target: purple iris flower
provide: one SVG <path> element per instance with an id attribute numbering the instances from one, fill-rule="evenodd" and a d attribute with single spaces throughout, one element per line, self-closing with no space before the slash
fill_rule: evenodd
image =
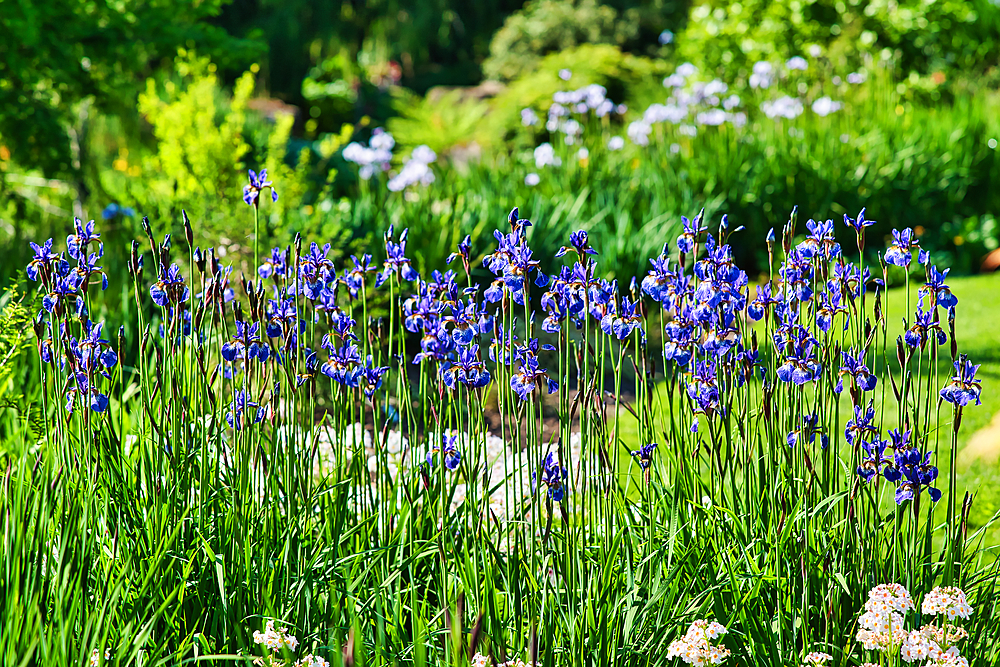
<path id="1" fill-rule="evenodd" d="M 558 389 L 558 385 L 556 381 L 548 376 L 546 369 L 539 368 L 537 357 L 532 354 L 526 354 L 521 360 L 521 366 L 520 371 L 512 375 L 510 382 L 511 387 L 523 401 L 527 401 L 534 390 L 544 382 L 549 394 L 555 393 Z"/>
<path id="2" fill-rule="evenodd" d="M 118 361 L 117 355 L 112 348 L 108 340 L 101 338 L 104 322 L 95 324 L 87 320 L 84 324 L 84 335 L 77 344 L 79 357 L 81 365 L 89 374 L 98 369 L 96 365 L 98 361 L 106 370 L 114 367 Z"/>
<path id="3" fill-rule="evenodd" d="M 491 376 L 484 363 L 479 357 L 479 345 L 472 345 L 459 348 L 457 362 L 446 361 L 442 363 L 441 368 L 442 378 L 446 386 L 453 389 L 458 382 L 470 388 L 486 387 L 491 380 Z"/>
<path id="4" fill-rule="evenodd" d="M 578 230 L 570 233 L 570 247 L 563 246 L 556 252 L 555 257 L 562 257 L 568 252 L 575 251 L 581 259 L 586 255 L 594 255 L 598 254 L 596 250 L 590 247 L 588 233 L 584 230 Z"/>
<path id="5" fill-rule="evenodd" d="M 67 305 L 73 304 L 74 312 L 80 312 L 84 303 L 83 299 L 79 292 L 81 277 L 74 272 L 63 276 L 56 277 L 52 288 L 42 299 L 43 308 L 49 313 L 61 315 L 67 312 Z"/>
<path id="6" fill-rule="evenodd" d="M 241 390 L 235 391 L 234 398 L 230 405 L 230 410 L 226 413 L 225 418 L 228 424 L 237 431 L 241 430 L 247 425 L 245 413 L 252 408 L 256 408 L 256 411 L 250 424 L 256 424 L 261 422 L 265 415 L 265 410 L 255 403 L 248 400 L 245 390 Z"/>
<path id="7" fill-rule="evenodd" d="M 442 434 L 440 445 L 433 445 L 427 456 L 427 461 L 428 465 L 433 466 L 435 454 L 442 453 L 445 467 L 449 470 L 454 470 L 458 468 L 461 460 L 461 454 L 457 446 L 458 436 L 458 432 L 454 430 L 449 430 Z"/>
<path id="8" fill-rule="evenodd" d="M 375 287 L 379 287 L 394 274 L 407 281 L 413 281 L 418 279 L 419 275 L 416 270 L 412 268 L 410 260 L 405 255 L 405 250 L 408 228 L 402 232 L 398 243 L 393 241 L 393 229 L 391 225 L 385 237 L 386 258 L 383 271 L 377 276 Z"/>
<path id="9" fill-rule="evenodd" d="M 352 254 L 351 259 L 354 266 L 349 269 L 345 269 L 343 273 L 342 281 L 346 286 L 352 298 L 357 298 L 358 294 L 361 290 L 366 279 L 366 274 L 372 272 L 377 271 L 377 267 L 372 265 L 372 256 L 369 254 L 363 254 L 360 260 Z"/>
<path id="10" fill-rule="evenodd" d="M 458 258 L 462 258 L 464 264 L 468 265 L 470 260 L 471 246 L 471 235 L 467 235 L 457 246 L 457 251 L 450 254 L 446 261 L 447 264 L 451 264 L 451 262 Z"/>
<path id="11" fill-rule="evenodd" d="M 150 286 L 150 294 L 155 304 L 164 307 L 185 302 L 188 300 L 190 292 L 188 287 L 184 284 L 184 280 L 177 265 L 173 263 L 168 270 L 161 263 L 158 281 Z"/>
<path id="12" fill-rule="evenodd" d="M 864 409 L 859 405 L 854 406 L 854 417 L 847 422 L 845 430 L 845 437 L 849 444 L 855 446 L 858 441 L 873 441 L 877 439 L 879 435 L 879 429 L 874 425 L 875 415 L 875 410 L 873 406 L 873 402 L 869 401 L 868 405 Z"/>
<path id="13" fill-rule="evenodd" d="M 692 252 L 697 241 L 701 233 L 707 231 L 707 226 L 702 225 L 704 210 L 703 210 L 691 220 L 682 215 L 683 232 L 677 239 L 677 246 L 680 253 L 686 254 Z"/>
<path id="14" fill-rule="evenodd" d="M 632 451 L 631 455 L 635 457 L 641 468 L 644 470 L 648 469 L 651 465 L 654 451 L 657 446 L 657 443 L 649 443 L 644 445 L 638 450 Z"/>
<path id="15" fill-rule="evenodd" d="M 944 282 L 951 268 L 946 269 L 941 273 L 935 266 L 931 266 L 929 270 L 929 276 L 928 280 L 920 290 L 920 295 L 929 294 L 934 294 L 936 304 L 950 310 L 954 308 L 958 303 L 958 299 L 951 291 L 948 285 Z"/>
<path id="16" fill-rule="evenodd" d="M 899 506 L 908 500 L 913 500 L 926 488 L 933 502 L 939 501 L 942 495 L 940 490 L 931 486 L 937 478 L 939 473 L 938 468 L 930 464 L 932 453 L 928 451 L 924 455 L 917 447 L 895 452 L 895 467 L 886 468 L 882 475 L 886 480 L 897 484 L 895 499 Z"/>
<path id="17" fill-rule="evenodd" d="M 262 264 L 258 267 L 257 272 L 261 279 L 266 279 L 273 276 L 276 278 L 285 278 L 287 271 L 287 265 L 285 259 L 285 254 L 280 248 L 276 247 L 272 249 L 270 256 L 264 259 Z"/>
<path id="18" fill-rule="evenodd" d="M 249 183 L 243 187 L 243 198 L 246 204 L 255 207 L 259 206 L 259 198 L 261 193 L 268 188 L 271 190 L 272 201 L 276 202 L 278 198 L 278 194 L 274 188 L 271 181 L 267 180 L 267 170 L 263 169 L 258 175 L 253 169 L 248 170 Z"/>
<path id="19" fill-rule="evenodd" d="M 225 360 L 232 362 L 238 359 L 256 360 L 262 362 L 266 362 L 270 354 L 270 349 L 267 345 L 260 342 L 259 329 L 259 323 L 247 323 L 236 320 L 236 330 L 231 339 L 222 345 L 222 355 Z"/>
<path id="20" fill-rule="evenodd" d="M 52 273 L 53 264 L 59 255 L 52 252 L 53 239 L 49 238 L 42 246 L 40 246 L 31 241 L 29 244 L 34 253 L 33 257 L 26 267 L 26 272 L 29 278 L 33 281 L 37 281 L 40 274 L 44 277 Z"/>
<path id="21" fill-rule="evenodd" d="M 967 355 L 962 355 L 954 362 L 955 374 L 944 388 L 939 392 L 942 399 L 959 407 L 967 405 L 974 400 L 976 405 L 981 405 L 981 381 L 975 377 L 980 365 L 975 365 L 970 362 Z"/>
<path id="22" fill-rule="evenodd" d="M 109 404 L 109 400 L 107 396 L 91 386 L 90 380 L 86 374 L 82 372 L 78 372 L 73 375 L 75 385 L 67 390 L 66 395 L 66 411 L 72 414 L 78 394 L 86 397 L 88 402 L 88 406 L 93 412 L 102 413 L 106 411 Z"/>
<path id="23" fill-rule="evenodd" d="M 818 379 L 821 373 L 821 366 L 815 359 L 815 352 L 817 341 L 813 338 L 803 329 L 799 333 L 797 340 L 789 341 L 791 345 L 791 354 L 787 355 L 785 361 L 776 371 L 778 378 L 784 382 L 789 382 L 799 385 Z"/>
<path id="24" fill-rule="evenodd" d="M 78 218 L 74 218 L 75 233 L 67 236 L 67 247 L 69 255 L 75 259 L 79 259 L 81 255 L 85 256 L 89 243 L 97 241 L 99 244 L 100 234 L 95 232 L 95 221 L 91 220 L 85 224 Z"/>
<path id="25" fill-rule="evenodd" d="M 549 498 L 556 502 L 561 502 L 565 496 L 565 482 L 568 478 L 568 471 L 557 461 L 553 452 L 549 452 L 543 462 L 541 480 L 547 487 L 547 494 Z"/>
<path id="26" fill-rule="evenodd" d="M 839 394 L 843 391 L 843 380 L 845 376 L 851 377 L 855 387 L 862 392 L 874 390 L 877 384 L 877 377 L 871 373 L 869 369 L 864 363 L 864 349 L 855 353 L 851 350 L 842 352 L 842 364 L 839 370 L 839 379 L 834 391 Z"/>
<path id="27" fill-rule="evenodd" d="M 829 261 L 841 255 L 841 247 L 836 241 L 834 235 L 834 224 L 831 219 L 824 222 L 819 222 L 809 219 L 806 224 L 809 233 L 807 237 L 797 248 L 804 258 L 819 258 Z"/>
<path id="28" fill-rule="evenodd" d="M 268 315 L 269 319 L 266 328 L 266 333 L 269 338 L 274 338 L 283 337 L 285 333 L 293 330 L 296 319 L 296 308 L 294 299 L 290 298 L 269 299 L 269 311 Z"/>
<path id="29" fill-rule="evenodd" d="M 324 337 L 322 346 L 329 351 L 328 361 L 322 365 L 321 372 L 337 382 L 350 387 L 357 386 L 360 366 L 362 362 L 361 352 L 356 344 L 347 342 L 340 346 L 335 345 L 329 335 Z"/>
<path id="30" fill-rule="evenodd" d="M 928 339 L 932 336 L 936 339 L 938 345 L 945 344 L 947 336 L 936 319 L 936 310 L 923 311 L 923 296 L 921 296 L 917 311 L 915 313 L 913 325 L 904 333 L 904 340 L 909 347 L 914 348 L 919 347 L 923 348 Z"/>
<path id="31" fill-rule="evenodd" d="M 360 383 L 367 398 L 371 400 L 377 390 L 381 388 L 383 377 L 389 370 L 389 366 L 377 367 L 373 365 L 372 355 L 368 355 L 365 366 L 359 377 Z"/>
<path id="32" fill-rule="evenodd" d="M 757 286 L 757 293 L 756 297 L 747 307 L 747 314 L 750 319 L 754 321 L 759 321 L 765 316 L 771 306 L 780 303 L 781 299 L 774 296 L 772 283 L 768 282 Z"/>
<path id="33" fill-rule="evenodd" d="M 888 442 L 884 440 L 876 440 L 870 443 L 862 440 L 860 442 L 865 454 L 862 458 L 861 462 L 856 471 L 859 476 L 866 482 L 871 482 L 872 479 L 882 474 L 887 468 L 893 464 L 893 459 L 885 454 Z"/>
<path id="34" fill-rule="evenodd" d="M 907 228 L 901 231 L 894 229 L 892 230 L 893 240 L 885 253 L 884 257 L 887 264 L 903 267 L 908 267 L 912 260 L 912 248 L 919 246 L 919 242 L 914 235 L 912 229 Z"/>
<path id="35" fill-rule="evenodd" d="M 621 296 L 620 307 L 617 312 L 613 309 L 601 319 L 600 325 L 605 334 L 612 336 L 620 340 L 624 340 L 630 336 L 634 330 L 638 329 L 644 342 L 646 335 L 642 326 L 643 320 L 641 313 L 638 308 L 638 302 L 630 300 L 627 296 Z M 613 298 L 609 301 L 613 307 L 614 302 Z"/>
<path id="36" fill-rule="evenodd" d="M 866 209 L 862 208 L 858 215 L 855 219 L 850 218 L 847 214 L 844 214 L 844 221 L 845 225 L 854 228 L 858 234 L 863 234 L 865 228 L 876 224 L 877 221 L 865 219 L 865 213 Z"/>

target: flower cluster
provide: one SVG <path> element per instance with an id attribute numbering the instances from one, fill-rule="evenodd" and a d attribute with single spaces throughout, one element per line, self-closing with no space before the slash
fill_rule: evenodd
<path id="1" fill-rule="evenodd" d="M 969 635 L 964 629 L 950 623 L 926 625 L 918 630 L 906 630 L 904 626 L 905 613 L 916 608 L 909 592 L 899 584 L 878 585 L 870 591 L 864 614 L 860 617 L 857 638 L 866 650 L 875 651 L 890 659 L 898 651 L 901 658 L 908 663 L 921 662 L 925 665 L 949 665 L 953 667 L 968 666 L 968 662 L 960 653 L 957 643 Z M 964 592 L 957 588 L 949 587 L 937 587 L 925 596 L 921 608 L 922 614 L 947 616 L 949 621 L 958 618 L 968 619 L 973 613 Z"/>
<path id="2" fill-rule="evenodd" d="M 484 655 L 480 653 L 476 653 L 469 663 L 471 667 L 536 667 L 535 663 L 528 661 L 527 662 L 519 658 L 515 658 L 505 662 L 497 662 L 488 655 Z"/>
<path id="3" fill-rule="evenodd" d="M 281 627 L 276 628 L 273 620 L 267 620 L 264 632 L 254 631 L 253 638 L 255 643 L 263 646 L 272 651 L 280 651 L 284 649 L 291 651 L 295 651 L 299 643 L 298 639 L 292 635 L 288 634 L 287 628 Z"/>
<path id="4" fill-rule="evenodd" d="M 823 652 L 812 652 L 803 657 L 802 667 L 823 667 L 833 659 L 831 655 Z"/>
<path id="5" fill-rule="evenodd" d="M 682 638 L 672 641 L 669 646 L 667 655 L 667 659 L 680 658 L 684 663 L 698 667 L 721 664 L 730 654 L 730 650 L 720 644 L 712 643 L 727 633 L 726 627 L 716 621 L 696 620 L 689 627 L 686 633 Z"/>
<path id="6" fill-rule="evenodd" d="M 405 163 L 400 172 L 389 180 L 387 186 L 390 191 L 397 192 L 401 191 L 412 185 L 420 184 L 426 186 L 434 182 L 435 176 L 429 167 L 437 158 L 436 153 L 426 145 L 420 145 L 413 150 L 410 157 Z"/>
<path id="7" fill-rule="evenodd" d="M 360 165 L 359 177 L 367 181 L 378 172 L 388 171 L 392 157 L 392 150 L 395 145 L 395 141 L 391 134 L 380 128 L 374 128 L 367 147 L 357 142 L 351 142 L 344 148 L 342 155 L 345 160 Z"/>

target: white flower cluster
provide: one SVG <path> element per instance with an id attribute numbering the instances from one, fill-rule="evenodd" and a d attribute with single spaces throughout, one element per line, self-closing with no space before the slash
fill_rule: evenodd
<path id="1" fill-rule="evenodd" d="M 493 667 L 493 661 L 487 656 L 477 652 L 470 662 L 470 667 Z M 520 659 L 513 659 L 509 661 L 501 663 L 497 663 L 497 667 L 535 667 L 535 663 L 524 661 Z"/>
<path id="2" fill-rule="evenodd" d="M 546 142 L 541 144 L 534 149 L 534 157 L 536 168 L 540 169 L 546 166 L 562 166 L 561 158 L 555 155 L 554 149 L 550 143 Z"/>
<path id="3" fill-rule="evenodd" d="M 98 649 L 94 648 L 92 652 L 89 659 L 89 663 L 90 667 L 98 667 L 101 663 L 101 655 Z M 111 656 L 109 650 L 105 650 L 103 657 L 104 661 L 109 661 Z"/>
<path id="4" fill-rule="evenodd" d="M 703 620 L 695 620 L 689 627 L 686 633 L 682 638 L 675 640 L 668 646 L 667 659 L 679 658 L 685 663 L 698 667 L 721 664 L 730 654 L 730 650 L 721 645 L 711 643 L 728 632 L 719 622 Z"/>
<path id="5" fill-rule="evenodd" d="M 894 583 L 877 586 L 870 591 L 865 606 L 866 611 L 859 620 L 860 627 L 855 638 L 868 650 L 888 652 L 901 644 L 906 634 L 903 616 L 906 612 L 915 608 L 910 594 L 903 586 Z"/>
<path id="6" fill-rule="evenodd" d="M 266 624 L 264 632 L 254 631 L 253 636 L 255 643 L 263 645 L 273 651 L 278 651 L 283 648 L 287 648 L 291 651 L 295 650 L 299 643 L 297 638 L 288 634 L 287 629 L 282 627 L 276 628 L 273 620 L 269 620 Z"/>
<path id="7" fill-rule="evenodd" d="M 935 587 L 924 598 L 921 608 L 922 613 L 930 616 L 945 615 L 949 621 L 953 621 L 957 618 L 969 619 L 973 611 L 967 600 L 965 593 L 961 589 L 954 587 Z"/>
<path id="8" fill-rule="evenodd" d="M 962 656 L 956 644 L 969 635 L 966 630 L 951 624 L 938 625 L 926 625 L 918 630 L 907 631 L 904 627 L 904 614 L 916 608 L 909 592 L 899 584 L 878 585 L 871 590 L 862 615 L 859 621 L 860 627 L 855 638 L 868 650 L 875 650 L 889 657 L 898 650 L 902 659 L 907 662 L 924 662 L 923 667 L 968 667 L 968 661 Z M 921 607 L 923 615 L 946 615 L 950 621 L 959 617 L 968 619 L 973 611 L 961 589 L 937 587 L 926 595 Z"/>
<path id="9" fill-rule="evenodd" d="M 373 132 L 367 147 L 357 142 L 351 142 L 344 148 L 342 155 L 345 160 L 358 164 L 361 168 L 358 175 L 364 180 L 368 180 L 379 171 L 387 171 L 392 157 L 392 150 L 395 145 L 395 141 L 391 134 L 380 128 L 376 128 Z"/>
<path id="10" fill-rule="evenodd" d="M 295 663 L 295 667 L 330 667 L 330 663 L 326 660 L 318 656 L 312 654 L 308 654 Z"/>
<path id="11" fill-rule="evenodd" d="M 401 171 L 389 181 L 387 186 L 390 191 L 397 192 L 401 191 L 412 185 L 419 184 L 426 186 L 434 182 L 435 176 L 429 165 L 437 159 L 436 153 L 426 145 L 420 145 L 414 149 Z"/>
<path id="12" fill-rule="evenodd" d="M 840 102 L 834 101 L 828 96 L 823 96 L 814 101 L 811 107 L 813 112 L 822 117 L 826 116 L 837 111 L 842 108 L 842 104 Z"/>
<path id="13" fill-rule="evenodd" d="M 780 118 L 793 119 L 797 117 L 803 113 L 804 107 L 801 100 L 785 95 L 773 101 L 764 101 L 761 105 L 761 110 L 769 119 L 776 119 Z"/>
<path id="14" fill-rule="evenodd" d="M 802 667 L 823 667 L 828 662 L 833 659 L 831 655 L 823 652 L 811 652 L 804 657 Z"/>

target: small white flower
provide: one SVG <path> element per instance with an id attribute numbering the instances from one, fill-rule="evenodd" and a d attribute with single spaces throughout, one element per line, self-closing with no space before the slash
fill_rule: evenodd
<path id="1" fill-rule="evenodd" d="M 540 120 L 534 110 L 530 108 L 526 108 L 521 110 L 521 121 L 523 126 L 528 127 L 536 125 Z"/>
<path id="2" fill-rule="evenodd" d="M 822 49 L 818 44 L 814 44 L 808 47 L 808 52 L 811 58 L 819 58 L 822 53 Z"/>
<path id="3" fill-rule="evenodd" d="M 622 149 L 624 146 L 624 139 L 619 136 L 614 136 L 608 141 L 607 148 L 612 151 L 616 151 Z"/>
<path id="4" fill-rule="evenodd" d="M 572 72 L 568 69 L 564 68 L 559 70 L 558 75 L 562 80 L 567 81 L 572 77 Z"/>
<path id="5" fill-rule="evenodd" d="M 723 100 L 722 105 L 726 111 L 730 111 L 735 108 L 739 106 L 741 100 L 739 96 L 735 94 L 733 94 Z"/>
<path id="6" fill-rule="evenodd" d="M 786 62 L 786 68 L 790 70 L 794 70 L 803 71 L 807 70 L 808 66 L 807 61 L 803 57 L 799 56 L 794 56 Z"/>
<path id="7" fill-rule="evenodd" d="M 686 78 L 688 78 L 692 76 L 698 72 L 698 69 L 693 64 L 689 62 L 685 62 L 677 68 L 676 73 Z"/>
<path id="8" fill-rule="evenodd" d="M 847 79 L 848 83 L 855 85 L 863 83 L 866 79 L 866 75 L 863 71 L 861 72 L 855 72 L 848 74 Z"/>
<path id="9" fill-rule="evenodd" d="M 577 160 L 585 160 L 589 158 L 589 151 L 586 147 L 581 147 L 577 152 Z"/>
<path id="10" fill-rule="evenodd" d="M 834 101 L 830 98 L 825 96 L 816 100 L 812 105 L 813 112 L 822 117 L 824 117 L 839 110 L 842 106 L 841 102 Z"/>
<path id="11" fill-rule="evenodd" d="M 674 34 L 669 30 L 664 30 L 659 36 L 658 40 L 661 45 L 666 45 L 672 43 L 674 39 Z"/>
<path id="12" fill-rule="evenodd" d="M 561 159 L 555 155 L 554 150 L 551 144 L 547 142 L 535 147 L 534 154 L 536 168 L 540 169 L 548 165 L 557 166 L 561 166 Z"/>
<path id="13" fill-rule="evenodd" d="M 524 181 L 525 185 L 532 187 L 537 186 L 540 182 L 540 176 L 536 173 L 533 172 L 526 175 Z"/>

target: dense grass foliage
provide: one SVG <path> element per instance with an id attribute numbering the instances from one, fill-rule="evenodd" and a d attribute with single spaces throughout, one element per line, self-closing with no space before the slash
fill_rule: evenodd
<path id="1" fill-rule="evenodd" d="M 688 218 L 642 273 L 602 278 L 603 247 L 585 232 L 522 219 L 515 208 L 491 244 L 458 238 L 448 259 L 411 255 L 415 231 L 388 227 L 377 264 L 367 254 L 334 263 L 332 249 L 303 240 L 267 252 L 255 236 L 250 241 L 257 271 L 237 277 L 214 251 L 196 246 L 195 224 L 183 216 L 178 236 L 163 238 L 147 220 L 127 252 L 94 226 L 77 221 L 65 244 L 36 244 L 27 273 L 40 310 L 32 322 L 36 344 L 16 370 L 30 399 L 4 409 L 3 663 L 80 664 L 107 651 L 107 664 L 178 665 L 189 659 L 286 664 L 310 654 L 337 664 L 461 664 L 522 659 L 544 664 L 662 665 L 706 631 L 740 665 L 800 664 L 810 652 L 825 652 L 836 666 L 881 659 L 863 648 L 865 594 L 880 583 L 905 585 L 918 606 L 892 598 L 909 631 L 932 622 L 919 600 L 942 599 L 935 586 L 961 586 L 971 607 L 960 652 L 979 665 L 997 660 L 996 561 L 969 520 L 971 504 L 955 464 L 963 417 L 979 409 L 980 377 L 956 333 L 965 305 L 907 230 L 896 233 L 880 264 L 865 265 L 865 215 L 836 224 L 792 220 L 762 244 L 767 277 L 754 293 L 732 250 L 741 233 L 726 219 Z M 265 175 L 251 174 L 242 218 L 255 230 L 276 196 Z M 100 262 L 125 262 L 132 284 L 121 295 L 105 282 Z M 918 294 L 883 288 L 891 269 L 918 283 Z M 895 634 L 881 662 L 901 660 Z M 120 321 L 92 322 L 100 312 L 122 313 Z M 481 265 L 493 278 L 480 285 L 472 276 Z M 542 253 L 551 255 L 557 270 L 540 270 Z"/>

